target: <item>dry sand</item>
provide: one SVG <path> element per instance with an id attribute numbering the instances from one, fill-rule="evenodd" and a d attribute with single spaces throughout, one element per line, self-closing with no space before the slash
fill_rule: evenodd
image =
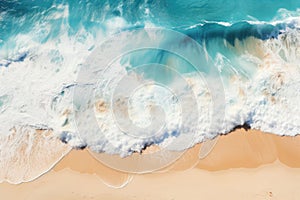
<path id="1" fill-rule="evenodd" d="M 4 183 L 0 184 L 0 198 L 12 200 L 17 199 L 64 199 L 68 200 L 87 199 L 208 199 L 267 199 L 298 200 L 300 196 L 300 136 L 294 137 L 283 137 L 252 130 L 247 131 L 240 129 L 225 136 L 221 136 L 214 148 L 206 158 L 199 160 L 198 156 L 201 145 L 196 146 L 188 151 L 174 164 L 156 173 L 141 175 L 133 175 L 113 170 L 101 164 L 91 156 L 87 150 L 73 150 L 64 158 L 49 172 L 32 182 L 15 185 Z"/>

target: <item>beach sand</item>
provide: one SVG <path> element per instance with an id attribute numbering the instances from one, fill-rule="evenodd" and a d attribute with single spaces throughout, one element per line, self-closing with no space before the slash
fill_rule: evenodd
<path id="1" fill-rule="evenodd" d="M 284 137 L 252 130 L 239 129 L 227 135 L 220 136 L 215 146 L 208 156 L 200 160 L 198 155 L 202 144 L 197 145 L 185 152 L 183 156 L 170 166 L 155 173 L 139 175 L 134 175 L 114 170 L 100 163 L 89 154 L 88 150 L 73 150 L 58 163 L 52 170 L 33 181 L 16 185 L 5 183 L 0 184 L 0 193 L 1 199 L 43 199 L 47 200 L 54 199 L 74 200 L 81 199 L 157 199 L 251 199 L 280 199 L 287 200 L 300 199 L 300 136 L 292 137 Z"/>

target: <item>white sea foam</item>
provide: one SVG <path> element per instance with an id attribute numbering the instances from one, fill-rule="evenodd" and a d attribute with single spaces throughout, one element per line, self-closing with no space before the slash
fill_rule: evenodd
<path id="1" fill-rule="evenodd" d="M 104 80 L 110 80 L 110 86 L 106 82 L 100 87 L 101 91 L 98 99 L 105 102 L 105 111 L 95 114 L 98 120 L 99 126 L 94 131 L 87 127 L 86 134 L 80 136 L 95 152 L 106 152 L 125 156 L 134 151 L 140 151 L 146 145 L 153 143 L 174 150 L 182 150 L 220 134 L 225 134 L 231 131 L 234 127 L 246 123 L 253 128 L 281 135 L 294 136 L 300 132 L 299 117 L 299 107 L 296 103 L 300 100 L 299 85 L 298 80 L 300 76 L 299 65 L 298 41 L 299 31 L 291 31 L 276 38 L 264 41 L 252 38 L 242 41 L 236 41 L 233 48 L 239 56 L 233 61 L 228 60 L 225 56 L 219 54 L 215 60 L 222 77 L 225 93 L 225 109 L 224 122 L 215 123 L 211 126 L 215 117 L 211 116 L 212 97 L 208 89 L 196 73 L 181 74 L 190 85 L 197 99 L 198 106 L 191 103 L 190 107 L 197 107 L 200 114 L 197 119 L 191 118 L 188 122 L 181 124 L 180 106 L 168 101 L 162 101 L 158 103 L 167 114 L 166 125 L 162 135 L 155 135 L 145 138 L 141 137 L 133 138 L 124 133 L 120 128 L 114 118 L 113 108 L 109 98 L 118 83 L 118 77 L 126 72 L 123 65 L 113 65 L 105 74 Z M 152 104 L 154 99 L 171 99 L 172 95 L 165 93 L 154 87 L 147 87 L 132 96 L 131 103 L 128 111 L 132 121 L 145 125 L 150 123 L 149 112 L 145 106 Z M 177 145 L 167 146 L 186 137 L 194 137 L 191 143 L 185 146 Z M 197 120 L 199 125 L 197 129 L 191 129 L 191 122 Z M 175 61 L 173 61 L 172 67 L 176 68 Z M 87 112 L 85 117 L 92 117 Z M 184 89 L 178 93 L 185 93 Z"/>
<path id="2" fill-rule="evenodd" d="M 61 32 L 54 38 L 42 44 L 38 41 L 46 35 L 49 27 L 40 27 L 37 25 L 32 31 L 26 34 L 20 34 L 7 41 L 1 50 L 0 67 L 0 118 L 1 122 L 0 127 L 0 150 L 1 158 L 0 163 L 1 169 L 0 182 L 5 181 L 13 183 L 19 183 L 29 181 L 39 176 L 47 171 L 67 153 L 71 147 L 77 147 L 82 145 L 82 141 L 77 140 L 73 137 L 68 148 L 59 140 L 59 136 L 64 133 L 74 132 L 75 128 L 74 124 L 70 118 L 72 107 L 72 87 L 74 87 L 77 74 L 79 68 L 89 54 L 93 46 L 104 39 L 104 34 L 101 30 L 94 36 L 83 29 L 79 30 L 76 35 L 70 36 L 65 28 L 66 32 Z M 49 137 L 36 133 L 36 130 L 50 131 Z M 12 163 L 16 159 L 20 161 L 19 165 Z M 42 154 L 48 159 L 41 159 Z M 22 152 L 22 148 L 26 148 L 26 152 Z M 29 133 L 30 137 L 26 137 Z M 24 58 L 18 59 L 23 56 Z"/>
<path id="3" fill-rule="evenodd" d="M 167 147 L 173 150 L 181 150 L 220 134 L 226 134 L 236 126 L 246 123 L 253 128 L 281 135 L 288 135 L 293 136 L 300 133 L 299 113 L 300 89 L 300 47 L 300 31 L 288 29 L 276 39 L 261 41 L 253 38 L 242 42 L 236 41 L 235 46 L 228 45 L 238 56 L 232 60 L 227 59 L 225 55 L 219 53 L 214 60 L 222 76 L 225 94 L 225 110 L 224 121 L 211 126 L 213 118 L 210 112 L 212 106 L 212 98 L 203 80 L 192 72 L 181 74 L 190 85 L 199 103 L 197 107 L 200 114 L 196 120 L 200 123 L 197 129 L 189 130 L 189 123 L 181 124 L 181 111 L 177 101 L 172 98 L 171 93 L 158 87 L 151 86 L 143 88 L 133 95 L 129 111 L 129 115 L 137 125 L 144 126 L 150 123 L 149 101 L 159 105 L 165 110 L 167 122 L 163 134 L 154 135 L 150 137 L 133 139 L 118 129 L 111 112 L 109 99 L 104 99 L 108 112 L 104 113 L 95 111 L 95 115 L 98 120 L 100 128 L 106 137 L 100 137 L 92 131 L 83 137 L 77 133 L 73 112 L 72 97 L 72 90 L 77 85 L 76 80 L 79 69 L 97 43 L 104 40 L 107 33 L 115 32 L 129 25 L 121 17 L 106 22 L 106 32 L 98 31 L 96 38 L 83 29 L 76 34 L 71 36 L 66 32 L 61 32 L 59 36 L 42 44 L 38 42 L 39 35 L 48 30 L 47 26 L 38 33 L 20 34 L 13 38 L 12 46 L 5 46 L 1 52 L 0 69 L 0 131 L 0 136 L 4 141 L 8 138 L 12 130 L 17 130 L 16 134 L 24 134 L 23 128 L 51 130 L 55 136 L 60 138 L 74 148 L 78 148 L 88 145 L 93 151 L 111 153 L 126 156 L 135 151 L 139 151 L 149 144 L 154 142 L 162 147 Z M 13 148 L 4 145 L 0 146 L 1 164 L 10 162 L 16 153 L 17 145 Z M 179 138 L 189 137 L 188 133 L 194 133 L 194 141 L 187 146 L 174 145 L 167 146 Z M 116 67 L 106 76 L 115 77 L 121 69 L 125 73 L 125 66 L 117 62 Z M 19 56 L 27 54 L 23 61 L 18 61 Z M 12 182 L 20 182 L 23 180 L 11 178 Z M 185 134 L 183 134 L 177 130 L 180 125 Z M 21 145 L 17 141 L 10 144 Z M 253 52 L 253 43 L 257 50 Z M 50 153 L 55 153 L 54 146 Z M 28 151 L 32 148 L 28 144 Z M 169 63 L 176 62 L 171 59 Z M 90 106 L 94 106 L 95 101 Z"/>

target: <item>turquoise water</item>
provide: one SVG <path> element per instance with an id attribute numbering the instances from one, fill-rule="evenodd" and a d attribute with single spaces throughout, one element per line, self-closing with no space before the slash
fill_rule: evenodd
<path id="1" fill-rule="evenodd" d="M 0 1 L 0 25 L 1 31 L 0 36 L 2 46 L 7 39 L 17 34 L 28 32 L 37 27 L 41 29 L 34 35 L 34 39 L 44 42 L 58 35 L 62 30 L 67 28 L 69 34 L 75 34 L 79 29 L 83 28 L 90 32 L 95 33 L 97 29 L 105 29 L 103 22 L 108 19 L 116 17 L 122 17 L 132 26 L 144 26 L 146 21 L 151 22 L 157 25 L 169 28 L 174 27 L 185 27 L 208 22 L 224 22 L 235 23 L 243 21 L 264 21 L 268 22 L 274 19 L 283 19 L 289 16 L 297 15 L 299 14 L 285 11 L 296 11 L 300 6 L 300 2 L 293 0 L 286 1 L 274 0 L 257 1 L 257 0 L 238 1 L 228 0 L 202 1 L 198 0 L 186 1 L 175 0 L 155 1 L 95 1 L 47 1 L 14 0 L 10 1 Z M 246 31 L 250 29 L 246 24 L 237 24 L 231 29 L 242 29 Z M 205 33 L 222 28 L 220 27 L 207 25 L 204 29 Z M 68 16 L 63 16 L 63 12 L 68 12 Z M 47 32 L 43 32 L 44 27 L 48 27 Z"/>

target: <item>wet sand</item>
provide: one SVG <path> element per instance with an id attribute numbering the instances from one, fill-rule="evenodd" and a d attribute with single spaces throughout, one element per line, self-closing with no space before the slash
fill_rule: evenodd
<path id="1" fill-rule="evenodd" d="M 66 156 L 50 171 L 34 181 L 17 185 L 5 183 L 0 184 L 0 196 L 6 199 L 66 199 L 70 200 L 81 199 L 282 199 L 286 200 L 299 199 L 300 195 L 300 136 L 292 137 L 282 137 L 253 130 L 247 131 L 240 129 L 224 136 L 220 136 L 215 146 L 208 156 L 203 159 L 199 159 L 200 144 L 185 152 L 183 156 L 172 165 L 155 173 L 140 175 L 133 175 L 111 169 L 100 163 L 85 150 L 73 150 Z"/>

